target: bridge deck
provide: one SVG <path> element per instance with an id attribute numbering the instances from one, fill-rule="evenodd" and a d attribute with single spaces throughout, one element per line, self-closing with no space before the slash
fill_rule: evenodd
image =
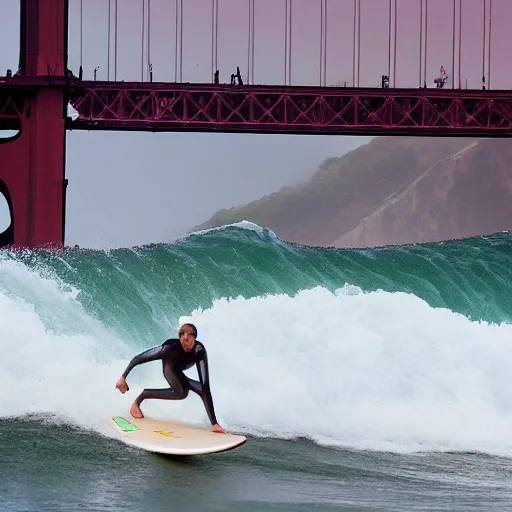
<path id="1" fill-rule="evenodd" d="M 0 83 L 0 117 L 14 116 L 24 108 L 19 104 L 22 90 L 27 94 L 40 87 L 66 87 L 70 102 L 79 114 L 78 120 L 67 120 L 67 130 L 165 131 L 242 132 L 305 134 L 469 136 L 509 137 L 512 133 L 512 91 L 507 90 L 409 89 L 374 89 L 264 85 L 246 86 L 205 84 L 78 81 L 53 77 L 37 77 L 37 81 L 22 78 Z M 14 97 L 18 106 L 13 110 Z"/>

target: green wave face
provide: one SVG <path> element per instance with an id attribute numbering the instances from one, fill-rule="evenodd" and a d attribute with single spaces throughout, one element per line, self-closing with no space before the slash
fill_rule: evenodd
<path id="1" fill-rule="evenodd" d="M 241 296 L 247 298 L 271 294 L 293 294 L 319 285 L 331 291 L 346 285 L 358 287 L 365 291 L 407 292 L 423 299 L 431 306 L 447 308 L 476 320 L 495 322 L 510 321 L 512 316 L 512 256 L 511 235 L 507 233 L 450 242 L 370 249 L 344 249 L 307 247 L 282 242 L 270 231 L 248 223 L 243 223 L 192 235 L 173 244 L 105 251 L 71 250 L 58 253 L 39 252 L 5 253 L 4 257 L 18 260 L 48 276 L 79 290 L 78 298 L 85 308 L 105 325 L 114 327 L 131 339 L 164 337 L 177 327 L 178 318 L 198 308 L 209 308 L 215 299 Z"/>

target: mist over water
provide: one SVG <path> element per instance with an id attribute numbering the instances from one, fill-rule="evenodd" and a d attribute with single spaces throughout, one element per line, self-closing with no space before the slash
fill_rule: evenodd
<path id="1" fill-rule="evenodd" d="M 113 251 L 3 252 L 0 258 L 0 417 L 42 414 L 54 421 L 63 421 L 111 435 L 104 419 L 114 414 L 123 414 L 143 387 L 165 387 L 159 361 L 135 368 L 128 378 L 130 390 L 125 396 L 114 390 L 115 381 L 135 353 L 175 336 L 179 322 L 192 320 L 208 350 L 212 391 L 219 421 L 230 430 L 280 438 L 307 437 L 321 444 L 358 448 L 395 451 L 460 450 L 512 455 L 512 390 L 508 379 L 512 373 L 510 309 L 510 234 L 440 244 L 356 251 L 302 247 L 282 242 L 271 232 L 247 223 L 196 234 L 174 244 Z M 144 402 L 144 414 L 178 419 L 207 427 L 207 419 L 198 397 L 180 402 Z"/>

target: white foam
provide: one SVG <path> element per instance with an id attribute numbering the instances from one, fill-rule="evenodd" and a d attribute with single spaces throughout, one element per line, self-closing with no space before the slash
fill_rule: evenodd
<path id="1" fill-rule="evenodd" d="M 102 415 L 125 411 L 128 398 L 115 396 L 113 390 L 118 374 L 129 350 L 125 343 L 89 316 L 76 300 L 76 290 L 64 287 L 52 279 L 43 277 L 20 263 L 6 260 L 0 262 L 0 359 L 0 417 L 22 416 L 28 414 L 50 414 L 59 416 L 73 423 L 89 428 L 100 427 Z"/>
<path id="2" fill-rule="evenodd" d="M 478 450 L 512 454 L 512 389 L 508 381 L 512 370 L 512 326 L 470 322 L 467 318 L 444 309 L 433 309 L 417 297 L 402 293 L 377 292 L 364 294 L 354 286 L 332 293 L 320 287 L 290 297 L 284 295 L 253 299 L 219 300 L 208 311 L 198 311 L 188 317 L 201 328 L 207 328 L 211 340 L 208 346 L 212 372 L 212 386 L 219 413 L 229 425 L 259 433 L 280 436 L 308 436 L 320 442 L 370 449 L 411 450 Z"/>

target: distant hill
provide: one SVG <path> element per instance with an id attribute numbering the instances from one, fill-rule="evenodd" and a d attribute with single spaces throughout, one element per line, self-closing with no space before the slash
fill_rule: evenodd
<path id="1" fill-rule="evenodd" d="M 295 187 L 286 187 L 275 193 L 242 206 L 217 212 L 212 218 L 194 229 L 205 229 L 244 220 L 272 229 L 281 239 L 311 245 L 350 247 L 361 247 L 443 240 L 485 234 L 512 229 L 512 141 L 504 139 L 391 137 L 381 137 L 341 157 L 326 160 L 308 182 Z"/>

